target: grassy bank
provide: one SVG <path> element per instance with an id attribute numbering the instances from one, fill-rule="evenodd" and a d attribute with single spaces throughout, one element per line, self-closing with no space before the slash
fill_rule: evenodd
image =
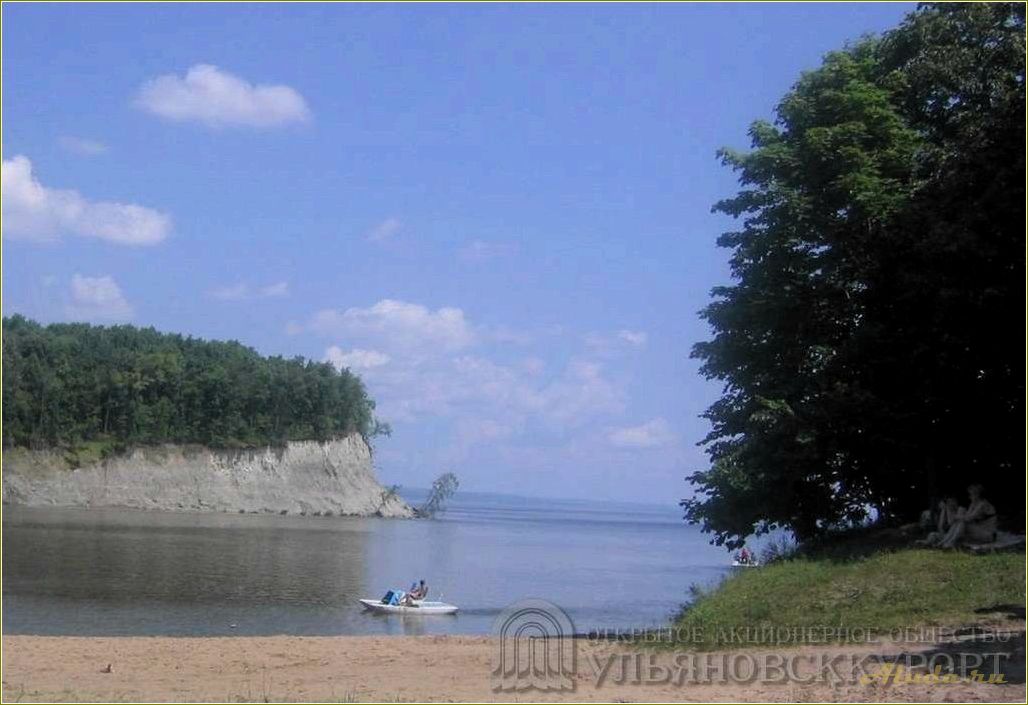
<path id="1" fill-rule="evenodd" d="M 757 569 L 742 570 L 708 593 L 702 594 L 675 622 L 680 639 L 675 645 L 701 649 L 724 647 L 731 629 L 738 635 L 742 631 L 834 628 L 844 630 L 873 630 L 880 634 L 899 628 L 929 626 L 952 627 L 981 623 L 984 615 L 975 611 L 1003 604 L 1025 605 L 1025 552 L 977 556 L 966 553 L 916 549 L 904 549 L 893 552 L 843 559 L 828 557 L 805 557 L 782 561 Z"/>

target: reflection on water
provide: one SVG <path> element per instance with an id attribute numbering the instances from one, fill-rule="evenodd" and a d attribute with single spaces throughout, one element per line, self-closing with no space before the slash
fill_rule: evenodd
<path id="1" fill-rule="evenodd" d="M 548 501 L 462 493 L 440 519 L 411 521 L 362 518 L 157 513 L 121 510 L 3 508 L 3 623 L 5 633 L 222 635 L 235 634 L 348 634 L 490 633 L 493 620 L 508 603 L 527 597 L 543 597 L 567 609 L 579 630 L 659 626 L 685 598 L 688 584 L 713 582 L 726 572 L 726 555 L 680 521 L 674 507 Z M 368 614 L 356 602 L 358 597 L 378 596 L 390 587 L 405 588 L 418 577 L 428 580 L 433 597 L 460 605 L 457 616 L 407 617 Z"/>

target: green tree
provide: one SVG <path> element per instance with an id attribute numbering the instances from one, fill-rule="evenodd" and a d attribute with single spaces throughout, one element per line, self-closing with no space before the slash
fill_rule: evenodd
<path id="1" fill-rule="evenodd" d="M 1005 493 L 1012 483 L 1020 491 L 995 497 L 1008 511 L 1025 509 L 1005 497 L 1023 494 L 1020 442 L 1024 413 L 1021 324 L 1004 320 L 1021 307 L 1024 271 L 1025 18 L 1023 5 L 923 5 L 895 30 L 828 55 L 818 70 L 805 74 L 779 104 L 775 123 L 755 122 L 751 128 L 751 152 L 721 151 L 721 160 L 739 173 L 742 191 L 714 208 L 741 220 L 741 229 L 721 235 L 719 244 L 732 250 L 733 285 L 716 288 L 704 315 L 715 337 L 693 347 L 706 376 L 726 382 L 723 396 L 705 413 L 713 427 L 705 442 L 712 466 L 690 476 L 698 494 L 682 503 L 688 519 L 715 533 L 715 541 L 737 547 L 747 535 L 783 525 L 804 539 L 837 524 L 863 520 L 872 508 L 883 516 L 909 516 L 935 496 L 957 493 L 970 475 Z"/>
<path id="2" fill-rule="evenodd" d="M 442 509 L 444 503 L 459 489 L 459 480 L 453 472 L 446 472 L 439 476 L 433 483 L 428 498 L 417 510 L 417 516 L 431 518 Z"/>
<path id="3" fill-rule="evenodd" d="M 356 432 L 368 437 L 378 429 L 373 417 L 374 406 L 359 378 L 350 373 L 301 358 L 264 357 L 236 342 L 205 341 L 128 326 L 105 327 L 82 324 L 57 324 L 43 327 L 18 315 L 3 319 L 3 444 L 37 447 L 75 447 L 86 442 L 109 443 L 112 447 L 170 442 L 202 444 L 219 447 L 250 447 L 294 440 L 325 440 Z"/>

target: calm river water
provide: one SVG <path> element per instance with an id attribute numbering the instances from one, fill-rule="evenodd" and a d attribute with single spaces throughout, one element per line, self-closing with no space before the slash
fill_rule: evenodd
<path id="1" fill-rule="evenodd" d="M 14 634 L 81 635 L 269 635 L 490 633 L 494 619 L 507 604 L 528 597 L 548 599 L 569 613 L 577 631 L 661 626 L 687 598 L 689 584 L 710 585 L 730 570 L 727 552 L 708 545 L 706 537 L 682 523 L 677 506 L 544 500 L 460 492 L 445 513 L 433 520 L 161 513 L 121 510 L 3 508 L 3 633 Z M 427 579 L 432 596 L 461 606 L 456 616 L 399 617 L 368 615 L 356 602 L 357 597 L 377 597 L 390 587 L 405 588 L 418 577 Z"/>

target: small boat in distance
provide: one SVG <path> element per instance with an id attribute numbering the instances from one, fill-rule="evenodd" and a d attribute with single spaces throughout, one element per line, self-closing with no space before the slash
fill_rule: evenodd
<path id="1" fill-rule="evenodd" d="M 737 559 L 732 562 L 732 567 L 760 567 L 760 564 L 756 562 L 742 562 Z"/>
<path id="2" fill-rule="evenodd" d="M 413 614 L 430 615 L 455 614 L 458 610 L 458 606 L 442 602 L 413 600 L 410 605 L 400 604 L 391 604 L 378 599 L 359 599 L 360 603 L 367 609 L 375 613 L 404 614 L 409 615 Z"/>

